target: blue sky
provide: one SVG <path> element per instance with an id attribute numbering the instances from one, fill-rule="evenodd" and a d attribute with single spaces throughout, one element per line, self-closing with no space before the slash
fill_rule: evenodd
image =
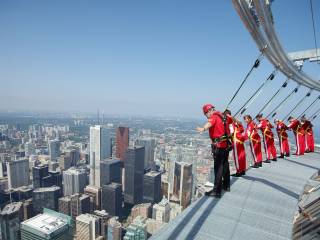
<path id="1" fill-rule="evenodd" d="M 201 105 L 210 102 L 222 109 L 231 97 L 258 54 L 256 46 L 240 20 L 229 0 L 175 1 L 171 0 L 135 1 L 21 1 L 2 0 L 0 5 L 0 79 L 1 83 L 0 110 L 17 110 L 75 112 L 96 112 L 98 107 L 107 114 L 179 116 L 186 117 L 201 117 Z M 314 48 L 313 36 L 309 0 L 293 0 L 288 7 L 288 1 L 275 1 L 272 8 L 277 31 L 285 49 L 291 51 Z M 274 69 L 265 59 L 258 70 L 254 72 L 237 99 L 231 108 L 234 112 L 255 89 Z M 263 95 L 247 111 L 255 114 L 259 106 L 281 85 L 285 78 L 280 73 Z M 314 5 L 318 40 L 320 46 L 320 1 L 313 1 Z M 320 66 L 314 63 L 304 66 L 307 72 L 320 79 Z M 303 96 L 308 90 L 302 88 L 297 97 L 289 103 L 287 109 L 296 103 L 299 96 Z M 317 95 L 313 93 L 312 97 L 305 103 L 305 107 Z M 289 83 L 288 90 L 294 88 L 295 83 Z M 278 98 L 284 97 L 285 93 Z"/>

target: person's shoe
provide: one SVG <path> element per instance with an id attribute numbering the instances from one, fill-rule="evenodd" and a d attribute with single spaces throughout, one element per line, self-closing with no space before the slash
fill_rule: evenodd
<path id="1" fill-rule="evenodd" d="M 270 163 L 272 161 L 268 160 L 263 161 L 266 163 Z"/>
<path id="2" fill-rule="evenodd" d="M 289 153 L 285 155 L 286 157 L 290 157 L 290 153 Z"/>
<path id="3" fill-rule="evenodd" d="M 284 158 L 284 155 L 280 155 L 280 156 L 277 157 L 279 158 Z"/>
<path id="4" fill-rule="evenodd" d="M 205 191 L 205 196 L 211 196 L 211 195 L 214 191 L 215 190 L 211 190 L 206 192 Z"/>
<path id="5" fill-rule="evenodd" d="M 275 159 L 272 159 L 272 161 L 277 161 L 277 158 L 273 158 Z"/>
<path id="6" fill-rule="evenodd" d="M 252 167 L 253 168 L 258 168 L 259 167 L 259 163 L 255 163 Z"/>
<path id="7" fill-rule="evenodd" d="M 227 192 L 230 192 L 230 187 L 224 187 L 223 190 Z"/>
<path id="8" fill-rule="evenodd" d="M 243 171 L 241 172 L 241 176 L 246 175 L 246 173 L 247 172 Z"/>
<path id="9" fill-rule="evenodd" d="M 262 162 L 259 162 L 258 165 L 258 167 L 262 167 Z"/>
<path id="10" fill-rule="evenodd" d="M 231 176 L 236 177 L 240 177 L 242 175 L 239 173 L 234 173 L 236 174 L 232 174 Z"/>
<path id="11" fill-rule="evenodd" d="M 221 198 L 221 193 L 215 192 L 217 191 L 212 191 L 212 192 L 209 196 L 217 198 Z"/>

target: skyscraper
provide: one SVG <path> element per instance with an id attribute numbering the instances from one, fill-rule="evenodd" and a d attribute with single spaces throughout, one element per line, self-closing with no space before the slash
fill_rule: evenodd
<path id="1" fill-rule="evenodd" d="M 153 207 L 152 218 L 159 221 L 165 222 L 169 222 L 170 218 L 170 205 L 168 200 L 164 197 L 159 203 L 154 205 Z"/>
<path id="2" fill-rule="evenodd" d="M 147 238 L 147 232 L 146 219 L 141 217 L 142 216 L 139 216 L 134 219 L 132 224 L 127 228 L 127 231 L 123 239 L 126 240 L 146 240 Z"/>
<path id="3" fill-rule="evenodd" d="M 85 188 L 87 184 L 87 175 L 85 169 L 81 169 L 71 168 L 66 171 L 63 172 L 64 191 L 64 195 L 66 196 L 68 195 L 72 195 L 78 193 L 83 193 Z"/>
<path id="4" fill-rule="evenodd" d="M 51 162 L 52 161 L 57 161 L 57 159 L 60 155 L 60 141 L 56 140 L 49 140 L 48 144 L 49 148 L 49 153 Z"/>
<path id="5" fill-rule="evenodd" d="M 23 221 L 23 206 L 22 202 L 15 202 L 5 206 L 0 215 L 0 222 L 1 228 L 0 235 L 0 239 L 11 240 L 21 239 L 20 238 L 20 222 Z"/>
<path id="6" fill-rule="evenodd" d="M 44 207 L 45 208 L 46 208 L 57 211 L 58 209 L 58 199 L 60 196 L 60 187 L 54 186 L 55 187 L 42 188 L 38 188 L 33 191 L 33 210 L 35 214 L 43 213 L 42 212 Z"/>
<path id="7" fill-rule="evenodd" d="M 109 130 L 106 128 L 99 125 L 94 126 L 90 127 L 90 185 L 101 187 L 100 182 L 100 164 L 101 160 L 111 157 L 111 143 L 110 139 Z"/>
<path id="8" fill-rule="evenodd" d="M 85 194 L 89 195 L 90 199 L 90 210 L 92 211 L 96 210 L 100 210 L 101 208 L 101 187 L 99 187 L 88 185 L 87 187 L 86 185 L 85 191 L 84 189 Z"/>
<path id="9" fill-rule="evenodd" d="M 63 213 L 70 216 L 74 219 L 78 216 L 82 214 L 89 213 L 90 211 L 90 198 L 88 195 L 84 194 L 80 195 L 81 194 L 76 194 L 74 195 L 68 196 L 60 198 L 59 199 L 59 212 Z"/>
<path id="10" fill-rule="evenodd" d="M 144 138 L 140 138 L 135 141 L 135 145 L 142 146 L 146 147 L 145 148 L 145 152 L 144 161 L 145 169 L 154 168 L 154 155 L 155 143 L 155 139 L 149 138 L 151 137 L 142 137 Z"/>
<path id="11" fill-rule="evenodd" d="M 102 209 L 106 210 L 109 214 L 113 216 L 117 216 L 121 217 L 122 211 L 122 188 L 121 184 L 115 183 L 111 183 L 102 187 Z"/>
<path id="12" fill-rule="evenodd" d="M 99 219 L 93 215 L 89 214 L 80 214 L 76 219 L 76 240 L 95 240 L 99 232 Z"/>
<path id="13" fill-rule="evenodd" d="M 122 238 L 122 227 L 120 222 L 119 222 L 117 217 L 114 217 L 109 220 L 108 231 L 108 240 L 121 240 Z"/>
<path id="14" fill-rule="evenodd" d="M 175 162 L 174 169 L 173 190 L 173 197 L 177 199 L 182 207 L 185 208 L 191 203 L 192 193 L 193 176 L 192 173 L 192 164 L 188 163 L 180 162 Z"/>
<path id="15" fill-rule="evenodd" d="M 144 175 L 144 179 L 143 184 L 144 184 L 143 189 L 143 201 L 145 202 L 156 203 L 160 201 L 161 201 L 161 172 L 151 171 Z"/>
<path id="16" fill-rule="evenodd" d="M 112 182 L 118 183 L 121 184 L 121 163 L 119 159 L 111 158 L 108 159 L 102 160 L 100 164 L 101 172 L 101 186 L 109 184 Z"/>
<path id="17" fill-rule="evenodd" d="M 29 185 L 30 180 L 29 167 L 29 160 L 27 159 L 23 159 L 21 160 L 17 160 L 9 162 L 6 163 L 7 169 L 8 183 L 8 187 L 9 189 L 16 188 Z"/>
<path id="18" fill-rule="evenodd" d="M 48 165 L 41 165 L 43 164 L 35 166 L 32 168 L 33 178 L 33 184 L 34 188 L 38 188 L 43 187 L 43 181 L 42 183 L 43 178 L 48 176 Z"/>
<path id="19" fill-rule="evenodd" d="M 129 128 L 127 127 L 118 127 L 116 134 L 116 157 L 120 159 L 123 162 L 125 158 L 125 154 L 127 149 L 129 145 Z"/>
<path id="20" fill-rule="evenodd" d="M 125 185 L 124 202 L 133 205 L 140 203 L 142 203 L 143 199 L 143 188 L 144 166 L 144 147 L 136 146 L 132 148 L 128 148 L 125 159 Z"/>

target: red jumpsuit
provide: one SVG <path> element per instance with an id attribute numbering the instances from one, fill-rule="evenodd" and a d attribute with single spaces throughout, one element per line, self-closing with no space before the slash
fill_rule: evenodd
<path id="1" fill-rule="evenodd" d="M 240 174 L 245 173 L 246 169 L 246 154 L 244 144 L 244 142 L 246 138 L 244 134 L 244 129 L 242 125 L 243 124 L 233 124 L 233 130 L 234 128 L 233 137 L 233 153 L 236 169 L 238 174 Z"/>
<path id="2" fill-rule="evenodd" d="M 246 135 L 245 135 L 247 140 L 248 138 L 250 142 L 251 153 L 252 153 L 255 164 L 263 163 L 262 162 L 262 158 L 261 143 L 261 139 L 258 133 L 258 131 L 254 122 L 255 121 L 251 121 L 251 122 L 247 124 Z"/>
<path id="3" fill-rule="evenodd" d="M 277 152 L 275 146 L 274 140 L 274 136 L 272 131 L 271 128 L 273 128 L 272 124 L 266 119 L 261 119 L 259 125 L 258 123 L 257 128 L 261 130 L 263 137 L 264 146 L 267 157 L 267 160 L 275 160 L 277 157 Z"/>
<path id="4" fill-rule="evenodd" d="M 277 124 L 276 129 L 278 134 L 279 140 L 279 142 L 281 157 L 285 156 L 283 155 L 289 156 L 290 154 L 290 150 L 288 138 L 288 135 L 286 131 L 288 130 L 288 127 L 281 121 L 280 120 Z"/>
<path id="5" fill-rule="evenodd" d="M 294 133 L 296 142 L 297 149 L 296 150 L 296 155 L 304 155 L 305 149 L 305 135 L 304 130 L 301 126 L 299 120 L 295 119 L 291 121 L 291 122 L 288 126 L 288 128 L 292 129 Z"/>
<path id="6" fill-rule="evenodd" d="M 305 152 L 314 152 L 314 137 L 312 128 L 313 126 L 311 122 L 307 120 L 302 124 L 302 128 L 304 129 L 305 133 L 305 148 L 306 148 Z"/>

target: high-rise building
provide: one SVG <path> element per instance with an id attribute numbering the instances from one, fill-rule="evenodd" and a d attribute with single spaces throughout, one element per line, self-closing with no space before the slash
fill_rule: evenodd
<path id="1" fill-rule="evenodd" d="M 49 140 L 48 144 L 49 148 L 49 153 L 51 162 L 52 161 L 57 161 L 57 159 L 60 155 L 60 141 L 56 140 Z"/>
<path id="2" fill-rule="evenodd" d="M 85 194 L 89 195 L 90 199 L 90 210 L 91 212 L 95 210 L 100 210 L 101 208 L 101 188 L 99 187 L 87 185 L 84 191 Z"/>
<path id="3" fill-rule="evenodd" d="M 159 203 L 154 205 L 153 207 L 152 218 L 159 221 L 165 222 L 169 222 L 170 218 L 170 209 L 171 211 L 170 205 L 168 200 L 164 197 Z"/>
<path id="4" fill-rule="evenodd" d="M 119 158 L 122 162 L 124 161 L 126 152 L 129 145 L 129 128 L 127 127 L 118 127 L 116 134 L 116 157 Z"/>
<path id="5" fill-rule="evenodd" d="M 38 188 L 43 187 L 43 178 L 48 176 L 49 175 L 48 170 L 48 165 L 44 165 L 40 164 L 40 165 L 35 166 L 32 168 L 33 178 L 33 184 L 34 188 Z"/>
<path id="6" fill-rule="evenodd" d="M 192 164 L 188 163 L 180 162 L 175 162 L 174 172 L 173 187 L 173 198 L 178 199 L 179 203 L 184 209 L 191 203 L 192 193 L 193 178 L 192 171 Z"/>
<path id="7" fill-rule="evenodd" d="M 40 214 L 21 223 L 21 240 L 36 240 L 34 239 L 41 240 L 71 240 L 72 238 L 71 231 L 72 233 L 71 219 L 70 217 L 60 213 L 46 210 L 43 214 Z"/>
<path id="8" fill-rule="evenodd" d="M 80 153 L 79 148 L 73 148 L 67 151 L 68 156 L 69 155 L 71 163 L 71 166 L 77 166 L 80 160 Z"/>
<path id="9" fill-rule="evenodd" d="M 22 220 L 23 222 L 23 206 L 22 202 L 15 202 L 5 206 L 3 210 L 1 211 L 0 216 L 0 224 L 1 228 L 0 235 L 0 239 L 7 240 L 15 240 L 20 239 L 20 224 Z"/>
<path id="10" fill-rule="evenodd" d="M 160 201 L 161 201 L 161 173 L 159 172 L 153 171 L 149 171 L 151 172 L 147 172 L 144 176 L 143 197 L 143 201 L 145 202 L 156 203 Z"/>
<path id="11" fill-rule="evenodd" d="M 131 147 L 127 149 L 125 160 L 125 185 L 124 200 L 126 204 L 135 205 L 143 202 L 143 188 L 144 166 L 144 147 L 134 146 L 136 147 Z"/>
<path id="12" fill-rule="evenodd" d="M 58 158 L 59 164 L 59 166 L 62 171 L 64 170 L 68 170 L 72 165 L 71 159 L 69 154 L 64 153 Z"/>
<path id="13" fill-rule="evenodd" d="M 146 169 L 154 168 L 155 163 L 154 162 L 154 155 L 155 143 L 155 139 L 153 139 L 149 137 L 142 137 L 144 138 L 140 138 L 135 141 L 135 145 L 142 146 L 146 147 L 145 148 L 144 164 Z"/>
<path id="14" fill-rule="evenodd" d="M 63 172 L 64 191 L 64 195 L 66 196 L 68 195 L 72 195 L 78 193 L 83 193 L 85 188 L 87 184 L 87 175 L 85 169 L 81 169 L 71 168 L 66 171 Z"/>
<path id="15" fill-rule="evenodd" d="M 100 162 L 101 174 L 101 186 L 109 184 L 112 182 L 118 183 L 121 184 L 121 163 L 119 159 L 111 158 L 110 158 Z"/>
<path id="16" fill-rule="evenodd" d="M 84 194 L 80 195 L 81 194 L 77 194 L 73 195 L 60 198 L 59 199 L 59 212 L 63 213 L 70 216 L 74 219 L 81 214 L 89 213 L 90 211 L 90 198 L 88 195 Z"/>
<path id="17" fill-rule="evenodd" d="M 95 210 L 93 214 L 94 215 L 99 219 L 100 230 L 99 235 L 103 237 L 104 239 L 108 239 L 107 232 L 108 234 L 108 224 L 109 220 L 111 217 L 109 213 L 108 213 L 104 210 L 98 211 L 100 210 Z"/>
<path id="18" fill-rule="evenodd" d="M 99 219 L 93 215 L 89 214 L 80 214 L 76 219 L 76 240 L 95 240 L 98 235 L 99 231 Z"/>
<path id="19" fill-rule="evenodd" d="M 35 155 L 36 151 L 35 153 L 35 147 L 34 143 L 30 142 L 26 142 L 28 143 L 25 143 L 25 156 L 28 157 L 32 155 Z"/>
<path id="20" fill-rule="evenodd" d="M 30 181 L 29 164 L 29 160 L 27 159 L 21 159 L 23 160 L 19 160 L 11 161 L 6 163 L 8 180 L 8 187 L 9 189 L 16 188 L 23 186 L 28 186 Z"/>
<path id="21" fill-rule="evenodd" d="M 121 184 L 115 183 L 110 183 L 110 184 L 102 186 L 102 209 L 106 210 L 109 214 L 113 216 L 117 216 L 121 217 L 122 213 L 122 188 Z"/>
<path id="22" fill-rule="evenodd" d="M 134 219 L 139 216 L 146 218 L 150 218 L 152 214 L 152 207 L 151 203 L 143 203 L 145 204 L 140 204 L 136 205 L 131 209 L 131 213 L 130 215 L 132 219 Z"/>
<path id="23" fill-rule="evenodd" d="M 141 217 L 142 216 L 138 216 L 138 217 L 134 219 L 132 224 L 127 228 L 127 231 L 123 239 L 126 240 L 146 240 L 147 238 L 147 232 L 146 219 Z"/>
<path id="24" fill-rule="evenodd" d="M 45 208 L 46 208 L 57 211 L 58 209 L 58 200 L 60 196 L 60 187 L 54 186 L 53 187 L 43 188 L 38 188 L 33 191 L 33 210 L 35 214 L 43 213 L 42 212 L 44 207 Z"/>
<path id="25" fill-rule="evenodd" d="M 111 157 L 111 144 L 109 130 L 106 128 L 99 125 L 95 125 L 97 126 L 91 126 L 90 129 L 90 185 L 101 187 L 100 182 L 100 164 L 101 160 Z"/>
<path id="26" fill-rule="evenodd" d="M 24 201 L 23 204 L 23 220 L 26 220 L 34 216 L 33 213 L 33 202 L 32 198 L 29 199 Z"/>
<path id="27" fill-rule="evenodd" d="M 108 229 L 108 235 L 107 239 L 110 240 L 121 240 L 122 238 L 122 226 L 120 222 L 119 222 L 117 217 L 114 217 L 109 220 Z"/>

